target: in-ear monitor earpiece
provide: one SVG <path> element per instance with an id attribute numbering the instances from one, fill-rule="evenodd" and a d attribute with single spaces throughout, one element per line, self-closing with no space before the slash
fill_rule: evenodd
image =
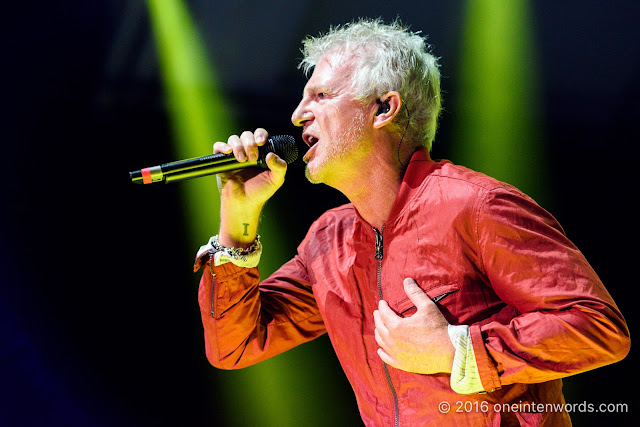
<path id="1" fill-rule="evenodd" d="M 390 106 L 388 102 L 383 101 L 379 99 L 378 99 L 375 101 L 379 104 L 379 108 L 376 114 L 377 115 L 383 114 L 389 112 L 390 108 Z"/>

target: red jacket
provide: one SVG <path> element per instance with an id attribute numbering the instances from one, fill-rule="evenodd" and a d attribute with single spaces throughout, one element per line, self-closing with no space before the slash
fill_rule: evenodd
<path id="1" fill-rule="evenodd" d="M 199 292 L 207 356 L 211 364 L 222 369 L 235 369 L 257 363 L 327 332 L 342 366 L 354 390 L 363 421 L 368 425 L 392 425 L 413 426 L 436 422 L 446 425 L 570 425 L 567 413 L 553 409 L 540 410 L 540 404 L 564 403 L 561 378 L 621 360 L 629 350 L 629 334 L 622 314 L 580 251 L 568 240 L 557 221 L 530 198 L 508 185 L 449 162 L 432 162 L 426 152 L 417 151 L 412 158 L 385 227 L 379 232 L 366 223 L 351 204 L 327 211 L 311 227 L 294 258 L 261 283 L 257 268 L 243 269 L 230 263 L 212 267 L 205 256 L 197 265 L 206 265 Z M 437 303 L 449 323 L 470 325 L 472 344 L 485 394 L 459 395 L 450 388 L 449 375 L 421 375 L 385 366 L 376 352 L 373 313 L 382 297 L 397 313 L 407 317 L 415 311 L 401 284 L 405 277 L 413 277 L 431 298 L 447 295 Z M 439 403 L 449 402 L 450 412 L 442 413 Z M 520 404 L 506 411 L 498 405 L 505 403 Z"/>

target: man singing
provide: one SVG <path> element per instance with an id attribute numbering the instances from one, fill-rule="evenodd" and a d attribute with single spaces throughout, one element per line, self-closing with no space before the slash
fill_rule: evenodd
<path id="1" fill-rule="evenodd" d="M 327 333 L 353 389 L 364 424 L 373 426 L 424 425 L 437 422 L 446 425 L 571 425 L 567 412 L 539 411 L 495 411 L 496 404 L 530 404 L 564 403 L 561 378 L 622 360 L 630 349 L 629 333 L 622 314 L 584 256 L 568 239 L 555 219 L 526 195 L 511 186 L 448 161 L 433 161 L 429 154 L 435 135 L 441 103 L 439 69 L 423 38 L 397 23 L 387 25 L 379 20 L 360 20 L 304 41 L 304 58 L 300 65 L 310 77 L 292 117 L 293 124 L 302 128 L 302 138 L 309 148 L 304 157 L 307 178 L 314 183 L 324 183 L 342 192 L 351 203 L 325 212 L 310 228 L 294 257 L 271 276 L 261 281 L 257 267 L 263 249 L 257 233 L 261 208 L 284 182 L 287 164 L 272 153 L 267 156 L 268 170 L 246 169 L 219 175 L 221 230 L 199 251 L 195 269 L 204 266 L 199 294 L 208 360 L 217 368 L 234 369 L 254 364 Z M 262 128 L 214 144 L 214 153 L 233 153 L 238 161 L 255 160 L 268 135 Z M 438 403 L 470 402 L 477 410 L 443 413 Z"/>

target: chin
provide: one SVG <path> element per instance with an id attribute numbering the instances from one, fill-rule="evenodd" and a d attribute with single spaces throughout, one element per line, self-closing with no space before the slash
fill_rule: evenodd
<path id="1" fill-rule="evenodd" d="M 305 176 L 310 183 L 314 184 L 318 184 L 322 182 L 318 177 L 317 170 L 316 173 L 312 172 L 308 164 L 307 164 L 305 168 Z"/>

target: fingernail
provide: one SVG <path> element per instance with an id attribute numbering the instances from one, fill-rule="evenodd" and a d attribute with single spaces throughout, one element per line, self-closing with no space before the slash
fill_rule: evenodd
<path id="1" fill-rule="evenodd" d="M 238 155 L 238 159 L 241 161 L 242 161 L 246 160 L 246 155 L 242 152 L 241 151 Z"/>

